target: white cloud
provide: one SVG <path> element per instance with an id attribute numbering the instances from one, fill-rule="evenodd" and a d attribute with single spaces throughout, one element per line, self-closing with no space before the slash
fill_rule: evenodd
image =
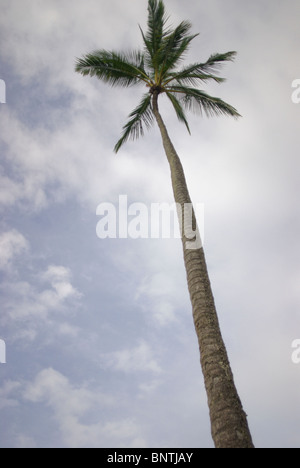
<path id="1" fill-rule="evenodd" d="M 141 391 L 140 398 L 150 397 L 149 396 L 149 395 L 153 396 L 155 398 L 154 392 L 155 393 L 156 392 L 158 388 L 161 384 L 161 380 L 157 379 L 153 379 L 151 380 L 140 384 L 139 387 L 140 393 Z"/>
<path id="2" fill-rule="evenodd" d="M 80 332 L 80 328 L 65 322 L 62 323 L 58 324 L 57 329 L 59 334 L 62 335 L 69 336 L 74 338 L 78 337 L 78 336 Z"/>
<path id="3" fill-rule="evenodd" d="M 243 394 L 250 407 L 259 441 L 275 440 L 279 425 L 287 430 L 280 435 L 285 444 L 298 443 L 292 428 L 296 425 L 293 410 L 298 405 L 296 367 L 287 371 L 287 361 L 282 357 L 299 330 L 299 273 L 297 253 L 300 226 L 298 213 L 299 187 L 299 106 L 291 103 L 291 82 L 300 76 L 299 64 L 295 61 L 299 39 L 299 0 L 283 1 L 244 2 L 213 0 L 207 4 L 165 0 L 173 22 L 191 18 L 194 32 L 202 31 L 191 52 L 191 62 L 205 59 L 212 52 L 238 49 L 237 61 L 223 69 L 228 82 L 211 90 L 238 108 L 244 117 L 238 122 L 221 119 L 208 120 L 190 116 L 192 138 L 162 104 L 163 114 L 182 160 L 193 201 L 205 203 L 206 253 L 223 331 Z M 0 206 L 18 217 L 20 207 L 27 210 L 27 232 L 42 228 L 31 217 L 53 204 L 68 200 L 88 206 L 93 214 L 99 202 L 117 200 L 120 193 L 127 193 L 133 201 L 168 201 L 172 198 L 169 171 L 156 129 L 139 142 L 129 143 L 116 158 L 112 149 L 127 115 L 137 103 L 133 90 L 116 90 L 74 73 L 74 58 L 98 47 L 121 49 L 142 44 L 137 23 L 145 24 L 147 1 L 93 0 L 53 0 L 29 2 L 11 1 L 1 4 L 0 39 L 4 45 L 1 52 L 1 79 L 7 71 L 7 104 L 1 106 L 0 122 L 1 132 Z M 101 312 L 119 305 L 118 282 L 132 287 L 132 306 L 143 312 L 136 321 L 139 337 L 150 324 L 157 334 L 163 332 L 167 347 L 172 344 L 168 327 L 177 328 L 176 339 L 183 344 L 186 337 L 181 310 L 190 313 L 180 245 L 178 249 L 149 241 L 142 244 L 106 247 L 105 256 L 111 263 L 100 266 L 97 254 L 90 270 L 101 272 L 89 286 L 98 290 L 98 281 L 106 276 L 116 278 L 101 301 Z M 66 320 L 81 304 L 80 286 L 74 286 L 71 272 L 59 258 L 57 265 L 50 265 L 45 271 L 31 264 L 24 275 L 1 284 L 1 326 L 9 326 L 9 339 L 30 343 L 42 332 L 66 340 L 80 337 L 81 323 Z M 116 417 L 102 424 L 86 423 L 84 416 L 98 405 L 91 390 L 78 388 L 61 374 L 49 369 L 40 374 L 27 389 L 33 402 L 50 405 L 66 445 L 96 444 L 102 441 L 143 445 L 143 439 L 134 421 Z M 159 390 L 157 377 L 162 375 L 161 350 L 155 347 L 148 334 L 146 339 L 111 354 L 101 347 L 99 353 L 104 369 L 123 372 L 124 382 L 132 382 L 132 374 L 143 375 L 146 381 L 138 385 L 143 397 Z M 0 270 L 11 271 L 29 248 L 27 240 L 19 231 L 12 229 L 0 236 Z M 94 322 L 109 333 L 110 347 L 119 317 L 118 312 L 111 318 L 93 317 Z M 16 403 L 14 390 L 8 387 L 2 395 L 4 404 L 13 407 Z M 30 436 L 20 435 L 18 445 L 23 446 L 35 445 Z M 80 412 L 79 396 L 84 396 L 90 403 Z M 93 309 L 93 298 L 85 297 L 86 307 Z M 68 405 L 66 395 L 69 390 L 75 404 Z M 280 344 L 276 350 L 276 359 L 272 358 L 275 341 Z M 151 429 L 152 415 L 143 421 Z M 195 440 L 196 421 L 189 436 Z M 191 344 L 186 343 L 183 350 L 184 357 Z M 189 406 L 199 403 L 194 395 Z M 60 242 L 54 234 L 53 241 L 58 248 Z M 35 256 L 36 245 L 31 245 L 31 254 Z M 176 438 L 177 431 L 167 431 Z M 275 415 L 281 424 L 273 423 Z"/>
<path id="4" fill-rule="evenodd" d="M 2 206 L 6 207 L 14 205 L 16 201 L 22 197 L 22 193 L 21 186 L 15 181 L 4 175 L 0 174 L 0 206 Z"/>
<path id="5" fill-rule="evenodd" d="M 94 49 L 100 46 L 104 48 L 110 48 L 122 43 L 124 47 L 138 36 L 140 36 L 137 23 L 137 18 L 143 21 L 145 17 L 145 5 L 138 0 L 132 0 L 130 6 L 116 0 L 112 0 L 109 4 L 104 0 L 89 0 L 88 3 L 79 2 L 71 6 L 67 0 L 49 0 L 45 6 L 41 1 L 34 4 L 22 5 L 17 0 L 13 0 L 3 8 L 0 21 L 2 37 L 6 39 L 3 54 L 8 61 L 13 57 L 12 63 L 22 76 L 25 81 L 45 72 L 45 80 L 49 80 L 59 85 L 63 76 L 65 85 L 73 74 L 74 58 L 88 49 Z M 114 34 L 111 36 L 111 24 L 106 18 L 114 15 Z M 13 35 L 7 21 L 8 16 L 14 18 L 14 26 Z M 129 26 L 126 30 L 126 35 L 121 27 L 125 20 Z M 57 48 L 57 44 L 64 44 L 64 47 Z"/>
<path id="6" fill-rule="evenodd" d="M 140 262 L 143 266 L 135 292 L 135 299 L 140 308 L 144 311 L 145 317 L 151 325 L 160 328 L 168 326 L 178 326 L 186 316 L 181 313 L 181 310 L 186 310 L 188 294 L 187 286 L 182 257 L 182 248 L 180 239 L 174 240 L 150 240 L 145 250 L 142 245 L 137 246 L 135 253 L 141 258 Z M 147 271 L 147 275 L 143 275 L 144 271 Z M 188 311 L 191 307 L 188 302 Z"/>
<path id="7" fill-rule="evenodd" d="M 16 397 L 16 393 L 19 389 L 21 385 L 19 384 L 21 383 L 14 381 L 8 380 L 3 383 L 2 387 L 0 387 L 0 410 L 4 408 L 10 407 L 14 407 L 19 405 L 19 403 Z"/>
<path id="8" fill-rule="evenodd" d="M 0 202 L 2 209 L 14 205 L 24 207 L 31 212 L 43 210 L 52 203 L 63 201 L 68 198 L 87 204 L 93 212 L 101 201 L 113 201 L 119 193 L 133 193 L 133 199 L 141 194 L 144 186 L 152 195 L 156 190 L 147 187 L 150 176 L 158 181 L 156 175 L 155 160 L 150 159 L 146 174 L 144 170 L 144 162 L 137 159 L 136 148 L 132 154 L 124 153 L 117 159 L 113 152 L 113 147 L 121 130 L 122 122 L 113 125 L 109 123 L 114 117 L 110 115 L 109 104 L 99 112 L 100 102 L 105 93 L 104 87 L 97 90 L 97 98 L 93 97 L 84 104 L 85 112 L 76 112 L 77 97 L 72 101 L 72 105 L 67 109 L 64 121 L 57 120 L 53 128 L 39 130 L 27 126 L 9 111 L 0 117 L 3 134 L 2 138 L 9 148 L 2 159 L 13 167 L 12 175 L 1 175 Z M 130 108 L 129 102 L 126 110 L 124 110 L 124 119 Z M 119 98 L 119 108 L 123 105 Z M 110 183 L 114 178 L 114 185 Z"/>
<path id="9" fill-rule="evenodd" d="M 47 298 L 51 303 L 51 300 L 57 301 L 59 303 L 69 298 L 80 298 L 81 294 L 74 288 L 70 282 L 71 278 L 71 273 L 70 269 L 60 266 L 50 265 L 47 270 L 42 276 L 44 280 L 49 282 L 53 288 L 55 292 L 53 295 L 53 291 L 45 291 L 42 293 L 45 300 L 47 301 Z"/>
<path id="10" fill-rule="evenodd" d="M 4 233 L 0 235 L 0 269 L 4 270 L 8 268 L 12 265 L 13 259 L 19 255 L 27 251 L 29 247 L 28 243 L 24 236 L 19 232 L 14 229 Z"/>
<path id="11" fill-rule="evenodd" d="M 102 355 L 102 365 L 104 368 L 108 368 L 126 373 L 149 372 L 156 374 L 161 373 L 161 369 L 157 361 L 154 356 L 154 353 L 149 344 L 142 340 L 135 348 L 127 349 L 120 351 L 109 353 Z"/>
<path id="12" fill-rule="evenodd" d="M 136 440 L 140 437 L 140 429 L 134 421 L 129 419 L 119 419 L 115 421 L 105 421 L 101 416 L 101 411 L 105 408 L 115 404 L 114 397 L 103 394 L 99 389 L 91 390 L 84 386 L 80 387 L 72 384 L 63 374 L 51 368 L 43 370 L 38 374 L 33 382 L 28 384 L 23 394 L 24 399 L 34 403 L 43 402 L 51 409 L 54 418 L 58 425 L 63 444 L 68 447 L 72 448 L 89 447 L 96 447 L 117 446 L 126 446 Z M 89 418 L 94 421 L 94 415 L 91 419 L 91 415 L 96 413 L 99 418 L 99 423 L 88 422 Z M 140 443 L 144 443 L 141 439 Z"/>
<path id="13" fill-rule="evenodd" d="M 68 268 L 58 265 L 50 265 L 45 272 L 38 274 L 42 284 L 51 285 L 40 292 L 38 283 L 23 281 L 6 282 L 2 286 L 2 291 L 4 291 L 7 297 L 3 301 L 3 313 L 1 321 L 3 326 L 10 326 L 11 334 L 11 338 L 28 342 L 35 340 L 40 332 L 48 330 L 50 339 L 52 327 L 55 327 L 55 335 L 63 335 L 73 337 L 78 336 L 78 327 L 71 323 L 66 322 L 66 317 L 70 315 L 74 317 L 75 313 L 80 305 L 82 295 L 71 283 L 71 272 Z"/>
<path id="14" fill-rule="evenodd" d="M 30 437 L 23 434 L 19 434 L 16 438 L 14 446 L 16 447 L 14 448 L 26 449 L 31 448 L 38 448 L 36 442 L 33 437 Z"/>

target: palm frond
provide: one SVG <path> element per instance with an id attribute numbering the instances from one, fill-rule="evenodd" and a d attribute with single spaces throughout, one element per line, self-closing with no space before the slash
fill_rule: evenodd
<path id="1" fill-rule="evenodd" d="M 235 58 L 237 53 L 235 51 L 231 51 L 226 53 L 221 54 L 217 53 L 211 55 L 207 61 L 205 63 L 199 64 L 199 70 L 205 73 L 213 74 L 217 72 L 220 68 L 222 66 L 223 62 L 229 61 L 233 61 Z"/>
<path id="2" fill-rule="evenodd" d="M 226 80 L 216 75 L 223 62 L 228 61 L 233 61 L 235 57 L 236 53 L 232 51 L 222 54 L 214 54 L 210 56 L 208 60 L 204 63 L 193 64 L 183 68 L 182 70 L 176 72 L 170 73 L 165 85 L 173 81 L 183 85 L 188 84 L 194 86 L 202 82 L 209 80 L 213 80 L 219 83 L 223 82 Z"/>
<path id="3" fill-rule="evenodd" d="M 160 75 L 161 79 L 174 68 L 183 57 L 187 51 L 190 43 L 199 34 L 187 35 L 191 28 L 191 24 L 187 21 L 183 21 L 162 41 L 162 45 L 160 53 L 161 58 L 160 63 Z"/>
<path id="4" fill-rule="evenodd" d="M 149 79 L 145 70 L 144 63 L 144 57 L 143 53 L 139 51 L 128 53 L 118 53 L 111 51 L 99 50 L 84 56 L 76 61 L 75 70 L 85 76 L 87 75 L 96 76 L 103 81 L 108 83 L 113 86 L 120 85 L 126 87 L 133 85 L 141 81 L 148 83 Z"/>
<path id="5" fill-rule="evenodd" d="M 139 105 L 129 115 L 130 119 L 127 123 L 123 128 L 123 134 L 120 140 L 116 144 L 114 149 L 116 153 L 117 153 L 122 145 L 129 139 L 136 139 L 144 134 L 144 129 L 143 124 L 149 129 L 152 125 L 154 121 L 154 118 L 151 105 L 151 101 L 152 97 L 148 92 L 143 98 Z"/>
<path id="6" fill-rule="evenodd" d="M 237 118 L 241 116 L 236 109 L 230 105 L 219 98 L 213 97 L 204 92 L 200 90 L 187 87 L 179 86 L 174 86 L 170 88 L 173 92 L 183 94 L 182 98 L 180 100 L 187 109 L 201 114 L 205 113 L 208 117 L 212 116 L 227 115 Z"/>
<path id="7" fill-rule="evenodd" d="M 188 85 L 197 86 L 199 83 L 208 81 L 209 80 L 213 80 L 219 83 L 225 82 L 225 79 L 217 76 L 213 74 L 208 74 L 202 71 L 201 64 L 193 64 L 185 67 L 178 71 L 172 72 L 167 74 L 166 79 L 164 85 L 166 85 L 173 81 L 180 85 Z"/>
<path id="8" fill-rule="evenodd" d="M 113 86 L 119 85 L 124 87 L 128 87 L 142 82 L 148 86 L 149 92 L 143 96 L 141 102 L 130 114 L 128 122 L 124 125 L 122 136 L 115 146 L 115 151 L 118 152 L 121 146 L 129 139 L 135 139 L 144 134 L 144 129 L 150 127 L 154 121 L 154 116 L 152 106 L 152 95 L 166 93 L 172 104 L 178 119 L 185 124 L 188 131 L 190 131 L 184 110 L 190 110 L 211 116 L 224 114 L 236 117 L 240 116 L 236 109 L 220 99 L 209 95 L 197 88 L 200 83 L 211 80 L 220 83 L 225 80 L 217 75 L 223 62 L 234 60 L 236 52 L 232 51 L 221 54 L 216 53 L 211 55 L 206 62 L 191 64 L 182 68 L 178 67 L 188 49 L 191 42 L 198 34 L 191 35 L 191 22 L 183 21 L 176 27 L 167 27 L 168 18 L 165 13 L 165 8 L 163 0 L 148 0 L 148 13 L 147 30 L 145 34 L 140 27 L 144 44 L 144 50 L 131 52 L 118 52 L 103 50 L 97 50 L 76 60 L 75 71 L 84 75 L 95 76 L 101 80 Z"/>
<path id="9" fill-rule="evenodd" d="M 182 106 L 176 97 L 172 93 L 168 92 L 166 92 L 167 95 L 171 102 L 173 106 L 179 121 L 183 122 L 185 124 L 188 131 L 191 134 L 190 129 L 183 109 Z"/>
<path id="10" fill-rule="evenodd" d="M 147 25 L 148 27 L 145 35 L 140 27 L 141 30 L 146 50 L 146 61 L 147 65 L 151 68 L 156 68 L 157 64 L 158 52 L 160 50 L 162 41 L 165 36 L 169 33 L 165 28 L 166 23 L 168 19 L 165 14 L 165 9 L 163 1 L 159 0 L 148 0 L 148 18 Z"/>

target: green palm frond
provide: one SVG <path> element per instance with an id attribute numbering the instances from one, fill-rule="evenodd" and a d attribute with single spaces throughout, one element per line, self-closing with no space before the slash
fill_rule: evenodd
<path id="1" fill-rule="evenodd" d="M 183 122 L 186 126 L 187 129 L 189 133 L 191 133 L 190 130 L 184 111 L 181 104 L 175 96 L 175 95 L 170 92 L 167 91 L 166 93 L 171 102 L 173 106 L 179 121 Z"/>
<path id="2" fill-rule="evenodd" d="M 225 82 L 225 79 L 217 76 L 213 74 L 208 74 L 203 72 L 201 64 L 193 64 L 183 68 L 179 71 L 176 71 L 168 74 L 165 84 L 166 86 L 173 81 L 180 85 L 188 85 L 197 86 L 199 83 L 204 82 L 209 80 L 213 80 L 219 83 Z"/>
<path id="3" fill-rule="evenodd" d="M 85 75 L 96 76 L 103 81 L 108 83 L 112 86 L 119 85 L 126 87 L 136 84 L 141 81 L 148 83 L 149 79 L 146 73 L 144 65 L 144 55 L 139 51 L 128 53 L 118 53 L 111 51 L 99 50 L 84 56 L 83 58 L 77 59 L 75 70 L 85 76 Z"/>
<path id="4" fill-rule="evenodd" d="M 199 65 L 199 70 L 200 70 L 205 73 L 213 74 L 217 72 L 224 62 L 229 61 L 233 61 L 235 58 L 237 53 L 234 51 L 230 51 L 230 52 L 219 54 L 218 53 L 212 54 L 206 62 Z"/>
<path id="5" fill-rule="evenodd" d="M 213 97 L 204 92 L 200 90 L 187 87 L 179 86 L 170 87 L 173 92 L 182 94 L 183 95 L 180 100 L 185 107 L 186 108 L 194 112 L 202 114 L 205 113 L 208 117 L 212 116 L 227 115 L 231 116 L 235 118 L 240 117 L 240 115 L 236 109 L 230 105 L 219 98 Z"/>
<path id="6" fill-rule="evenodd" d="M 165 93 L 171 102 L 179 120 L 185 124 L 188 131 L 190 131 L 184 110 L 192 110 L 208 116 L 217 115 L 228 115 L 236 118 L 240 116 L 235 108 L 218 98 L 210 96 L 196 87 L 210 80 L 221 83 L 225 80 L 219 76 L 219 69 L 225 62 L 234 60 L 236 52 L 218 53 L 212 54 L 206 62 L 191 64 L 187 66 L 179 67 L 192 41 L 199 34 L 191 34 L 191 22 L 183 21 L 176 27 L 168 27 L 163 0 L 148 0 L 148 14 L 147 29 L 145 33 L 140 28 L 145 48 L 132 52 L 119 52 L 100 50 L 88 54 L 77 60 L 75 70 L 83 75 L 95 76 L 101 80 L 113 86 L 129 87 L 141 83 L 148 87 L 149 93 L 145 94 L 140 103 L 129 116 L 129 120 L 123 128 L 123 133 L 115 148 L 116 153 L 129 138 L 135 139 L 144 134 L 144 127 L 149 128 L 152 124 L 154 119 L 152 107 L 152 97 Z"/>
<path id="7" fill-rule="evenodd" d="M 146 50 L 146 62 L 149 67 L 150 68 L 158 66 L 159 57 L 159 53 L 163 39 L 169 34 L 169 31 L 164 28 L 168 19 L 165 14 L 165 9 L 163 1 L 159 0 L 148 0 L 148 20 L 147 25 L 148 27 L 145 35 L 140 27 L 143 38 Z"/>
<path id="8" fill-rule="evenodd" d="M 191 35 L 187 35 L 191 28 L 191 24 L 185 20 L 177 26 L 174 31 L 170 34 L 163 40 L 160 55 L 160 81 L 175 67 L 178 65 L 179 61 L 183 59 L 184 55 L 187 51 L 190 43 L 199 34 Z"/>
<path id="9" fill-rule="evenodd" d="M 193 64 L 178 71 L 169 74 L 169 77 L 166 83 L 167 84 L 174 81 L 181 85 L 188 84 L 194 86 L 199 84 L 199 82 L 203 82 L 211 79 L 219 83 L 226 81 L 224 78 L 219 78 L 216 74 L 224 61 L 233 61 L 237 53 L 232 51 L 222 54 L 214 54 L 210 56 L 208 60 L 204 63 Z"/>
<path id="10" fill-rule="evenodd" d="M 123 128 L 123 134 L 120 140 L 116 144 L 114 149 L 116 153 L 117 153 L 122 145 L 129 139 L 135 139 L 139 138 L 139 136 L 144 134 L 144 130 L 143 123 L 148 129 L 153 125 L 154 119 L 151 103 L 152 96 L 148 93 L 144 95 L 142 100 L 138 106 L 133 110 L 129 116 L 131 118 Z"/>

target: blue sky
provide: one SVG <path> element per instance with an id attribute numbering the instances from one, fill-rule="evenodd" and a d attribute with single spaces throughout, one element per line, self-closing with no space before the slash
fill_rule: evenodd
<path id="1" fill-rule="evenodd" d="M 79 0 L 75 3 L 64 0 L 0 0 L 0 78 L 6 82 L 6 104 L 0 104 L 0 291 L 1 297 L 0 338 L 6 342 L 7 364 L 0 364 L 0 447 L 212 447 L 208 413 L 179 239 L 99 239 L 96 234 L 98 204 L 118 202 L 120 194 L 126 194 L 130 203 L 173 203 L 169 171 L 156 127 L 141 140 L 129 143 L 116 155 L 112 151 L 130 111 L 139 103 L 139 89 L 112 89 L 94 79 L 84 78 L 74 72 L 75 58 L 98 48 L 125 50 L 142 46 L 138 24 L 145 27 L 147 0 Z M 237 121 L 226 118 L 205 119 L 190 115 L 191 138 L 167 105 L 161 101 L 161 110 L 182 161 L 194 203 L 205 203 L 205 252 L 222 329 L 238 388 L 256 447 L 300 447 L 300 366 L 292 363 L 292 342 L 300 338 L 299 201 L 299 131 L 300 105 L 291 102 L 292 82 L 300 76 L 298 56 L 300 3 L 296 0 L 247 2 L 234 0 L 202 2 L 164 0 L 173 24 L 187 18 L 201 35 L 194 40 L 186 62 L 205 61 L 211 53 L 237 50 L 237 60 L 223 67 L 224 85 L 211 85 L 205 90 L 222 98 L 237 108 L 244 117 Z"/>

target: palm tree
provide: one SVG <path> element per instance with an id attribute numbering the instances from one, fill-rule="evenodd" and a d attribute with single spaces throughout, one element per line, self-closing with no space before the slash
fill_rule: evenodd
<path id="1" fill-rule="evenodd" d="M 220 66 L 224 62 L 233 60 L 237 53 L 231 52 L 211 55 L 206 62 L 182 66 L 182 60 L 196 34 L 190 35 L 191 25 L 188 21 L 183 21 L 175 28 L 168 27 L 163 0 L 148 0 L 148 28 L 145 34 L 140 27 L 144 45 L 143 50 L 138 50 L 128 53 L 103 50 L 98 50 L 84 56 L 76 61 L 76 71 L 84 75 L 94 76 L 113 86 L 119 85 L 125 87 L 141 84 L 148 88 L 138 106 L 129 114 L 129 120 L 123 128 L 123 133 L 115 148 L 116 153 L 129 138 L 136 139 L 156 121 L 160 130 L 164 148 L 170 167 L 173 191 L 176 203 L 183 209 L 178 210 L 180 227 L 185 227 L 182 237 L 184 259 L 195 327 L 199 343 L 201 362 L 210 413 L 212 437 L 217 448 L 254 448 L 248 426 L 247 419 L 235 386 L 232 372 L 220 329 L 202 245 L 191 248 L 191 233 L 197 233 L 197 225 L 193 209 L 191 218 L 183 207 L 192 206 L 181 161 L 171 141 L 158 107 L 158 97 L 165 93 L 171 102 L 178 118 L 190 131 L 184 110 L 198 111 L 209 116 L 227 115 L 237 118 L 239 114 L 237 110 L 219 98 L 213 97 L 196 87 L 211 80 L 220 83 L 225 80 L 217 75 Z"/>

